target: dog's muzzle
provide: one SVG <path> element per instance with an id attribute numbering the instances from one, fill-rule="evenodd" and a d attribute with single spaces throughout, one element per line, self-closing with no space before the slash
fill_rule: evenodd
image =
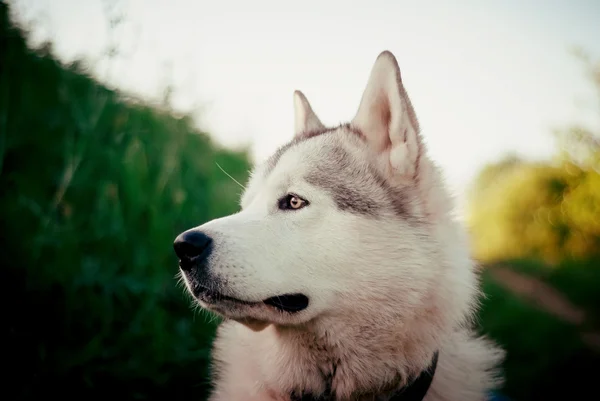
<path id="1" fill-rule="evenodd" d="M 308 308 L 309 298 L 303 294 L 295 293 L 277 295 L 258 302 L 252 302 L 239 299 L 220 292 L 223 288 L 219 288 L 219 280 L 209 275 L 207 261 L 213 249 L 213 239 L 201 231 L 189 230 L 177 236 L 173 245 L 175 252 L 179 259 L 179 266 L 182 271 L 191 281 L 191 291 L 195 297 L 209 304 L 217 302 L 231 302 L 248 306 L 263 304 L 274 308 L 280 311 L 293 314 Z"/>

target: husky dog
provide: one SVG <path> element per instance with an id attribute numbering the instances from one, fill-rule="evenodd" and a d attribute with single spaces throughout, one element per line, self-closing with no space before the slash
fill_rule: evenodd
<path id="1" fill-rule="evenodd" d="M 241 212 L 209 222 L 180 234 L 173 243 L 187 288 L 202 307 L 225 318 L 219 328 L 213 349 L 214 369 L 212 401 L 375 400 L 484 401 L 501 380 L 497 369 L 503 358 L 503 350 L 473 332 L 472 322 L 479 295 L 479 283 L 474 264 L 470 258 L 465 231 L 451 216 L 452 203 L 442 183 L 438 169 L 428 157 L 413 107 L 403 86 L 397 61 L 387 50 L 377 57 L 355 117 L 349 124 L 326 128 L 314 113 L 305 96 L 299 91 L 294 92 L 295 137 L 253 171 L 241 200 Z"/>

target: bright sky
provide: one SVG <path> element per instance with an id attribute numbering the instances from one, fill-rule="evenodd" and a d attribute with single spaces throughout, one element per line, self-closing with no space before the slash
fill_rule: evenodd
<path id="1" fill-rule="evenodd" d="M 592 113 L 594 97 L 579 62 L 568 53 L 571 46 L 581 46 L 594 57 L 600 56 L 600 0 L 406 1 L 402 0 L 338 1 L 280 1 L 118 0 L 119 8 L 127 13 L 124 23 L 117 32 L 124 55 L 109 66 L 106 62 L 91 61 L 94 71 L 108 83 L 149 98 L 158 98 L 166 81 L 175 85 L 174 103 L 178 108 L 198 112 L 200 126 L 225 145 L 251 144 L 255 159 L 261 161 L 292 136 L 293 123 L 292 94 L 295 89 L 303 90 L 324 123 L 334 124 L 353 118 L 374 59 L 386 48 L 395 53 L 402 71 L 403 80 L 416 109 L 431 156 L 443 167 L 450 188 L 459 195 L 484 164 L 510 152 L 533 158 L 547 157 L 552 151 L 551 129 L 574 122 L 599 124 L 597 110 Z M 51 39 L 58 54 L 66 61 L 81 56 L 98 61 L 107 41 L 107 22 L 102 0 L 12 0 L 22 19 L 35 22 L 32 40 Z"/>

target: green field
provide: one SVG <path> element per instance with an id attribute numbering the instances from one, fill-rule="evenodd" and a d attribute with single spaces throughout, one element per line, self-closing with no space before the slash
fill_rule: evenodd
<path id="1" fill-rule="evenodd" d="M 486 295 L 480 315 L 482 330 L 502 345 L 508 352 L 504 366 L 506 382 L 503 392 L 516 400 L 558 400 L 587 399 L 587 394 L 595 392 L 595 379 L 600 373 L 600 346 L 586 343 L 581 333 L 593 332 L 598 333 L 598 289 L 600 285 L 600 270 L 599 261 L 584 263 L 573 262 L 551 269 L 542 263 L 529 261 L 511 261 L 505 263 L 510 269 L 527 277 L 543 278 L 544 283 L 551 284 L 573 304 L 587 313 L 583 324 L 573 324 L 555 315 L 542 305 L 519 296 L 493 278 L 491 267 L 483 273 L 484 291 Z"/>

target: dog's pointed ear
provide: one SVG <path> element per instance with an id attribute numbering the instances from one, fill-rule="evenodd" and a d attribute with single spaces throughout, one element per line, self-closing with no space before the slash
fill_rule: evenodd
<path id="1" fill-rule="evenodd" d="M 297 90 L 294 93 L 294 108 L 295 130 L 295 136 L 301 135 L 303 132 L 325 129 L 325 127 L 321 122 L 312 109 L 307 99 L 301 91 Z"/>
<path id="2" fill-rule="evenodd" d="M 417 172 L 422 143 L 419 134 L 419 128 L 415 113 L 401 81 L 400 70 L 396 59 L 393 54 L 388 51 L 384 51 L 378 56 L 373 67 L 357 113 L 352 121 L 352 125 L 359 129 L 378 153 L 385 161 L 385 168 L 390 170 L 392 174 L 413 178 Z"/>

